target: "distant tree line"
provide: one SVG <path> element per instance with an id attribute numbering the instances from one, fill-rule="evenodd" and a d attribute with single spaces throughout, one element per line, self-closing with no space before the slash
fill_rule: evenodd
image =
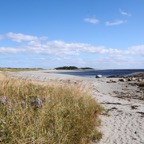
<path id="1" fill-rule="evenodd" d="M 82 69 L 83 70 L 88 69 L 92 69 L 94 68 L 87 67 L 79 68 L 75 66 L 64 66 L 62 67 L 58 67 L 54 69 L 59 70 L 78 70 Z"/>
<path id="2" fill-rule="evenodd" d="M 80 69 L 78 67 L 74 66 L 62 66 L 64 67 L 60 67 L 54 68 L 57 70 L 75 70 Z"/>

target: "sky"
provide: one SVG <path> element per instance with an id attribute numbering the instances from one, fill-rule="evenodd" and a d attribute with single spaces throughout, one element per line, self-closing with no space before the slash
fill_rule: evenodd
<path id="1" fill-rule="evenodd" d="M 144 0 L 0 0 L 0 67 L 23 68 L 53 68 L 61 66 L 91 67 L 98 69 L 143 69 L 144 67 Z"/>

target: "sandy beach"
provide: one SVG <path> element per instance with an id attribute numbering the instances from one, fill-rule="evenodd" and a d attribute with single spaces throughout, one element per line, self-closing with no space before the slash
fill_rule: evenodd
<path id="1" fill-rule="evenodd" d="M 100 117 L 101 121 L 101 125 L 100 130 L 103 134 L 103 138 L 101 140 L 98 144 L 144 144 L 144 101 L 142 98 L 144 95 L 138 88 L 136 85 L 131 84 L 129 84 L 133 82 L 123 81 L 119 81 L 119 78 L 90 78 L 75 76 L 61 74 L 51 73 L 55 71 L 53 70 L 42 70 L 38 71 L 18 72 L 9 72 L 8 75 L 12 77 L 18 77 L 24 79 L 35 80 L 43 82 L 51 82 L 56 81 L 61 84 L 64 83 L 72 84 L 76 85 L 77 84 L 81 84 L 88 88 L 92 93 L 92 96 L 108 111 L 108 115 L 101 115 Z"/>

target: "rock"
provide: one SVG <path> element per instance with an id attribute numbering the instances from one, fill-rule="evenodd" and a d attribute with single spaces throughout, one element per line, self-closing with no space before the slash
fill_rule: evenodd
<path id="1" fill-rule="evenodd" d="M 123 78 L 120 78 L 119 81 L 121 82 L 125 82 L 127 80 Z"/>
<path id="2" fill-rule="evenodd" d="M 132 81 L 131 78 L 128 78 L 127 81 Z"/>
<path id="3" fill-rule="evenodd" d="M 109 80 L 109 81 L 106 82 L 108 83 L 115 83 L 117 82 L 113 80 Z"/>
<path id="4" fill-rule="evenodd" d="M 131 78 L 132 81 L 136 81 L 136 78 L 134 77 Z"/>
<path id="5" fill-rule="evenodd" d="M 123 76 L 121 75 L 112 75 L 110 76 L 106 77 L 108 78 L 123 78 Z"/>
<path id="6" fill-rule="evenodd" d="M 139 82 L 143 81 L 143 80 L 139 78 L 139 79 L 136 80 Z"/>
<path id="7" fill-rule="evenodd" d="M 96 78 L 102 78 L 102 75 L 96 75 Z"/>
<path id="8" fill-rule="evenodd" d="M 133 77 L 130 77 L 126 80 L 131 81 L 135 81 L 137 79 Z"/>
<path id="9" fill-rule="evenodd" d="M 42 100 L 37 96 L 31 100 L 31 106 L 35 108 L 39 108 L 42 107 Z"/>
<path id="10" fill-rule="evenodd" d="M 132 104 L 131 109 L 137 109 L 139 107 L 137 105 L 133 105 Z"/>

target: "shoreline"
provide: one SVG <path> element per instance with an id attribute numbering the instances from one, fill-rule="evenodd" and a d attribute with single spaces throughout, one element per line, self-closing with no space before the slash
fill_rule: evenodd
<path id="1" fill-rule="evenodd" d="M 101 125 L 100 130 L 103 134 L 103 137 L 98 144 L 115 144 L 113 143 L 120 144 L 143 144 L 144 142 L 144 136 L 143 138 L 144 130 L 144 122 L 143 124 L 144 116 L 144 100 L 139 99 L 142 95 L 141 90 L 140 92 L 138 88 L 136 85 L 132 85 L 129 83 L 134 83 L 135 81 L 131 82 L 125 81 L 123 82 L 119 81 L 119 78 L 91 78 L 75 76 L 63 74 L 49 73 L 44 73 L 44 71 L 29 71 L 27 72 L 20 72 L 16 73 L 12 72 L 7 73 L 12 77 L 17 77 L 25 79 L 36 80 L 43 82 L 51 82 L 56 80 L 57 83 L 61 84 L 65 83 L 66 84 L 72 84 L 76 85 L 76 84 L 80 83 L 84 85 L 89 88 L 92 93 L 92 95 L 96 100 L 99 103 L 108 111 L 108 116 L 101 115 L 100 117 L 101 121 Z M 97 143 L 92 143 L 95 144 Z"/>

